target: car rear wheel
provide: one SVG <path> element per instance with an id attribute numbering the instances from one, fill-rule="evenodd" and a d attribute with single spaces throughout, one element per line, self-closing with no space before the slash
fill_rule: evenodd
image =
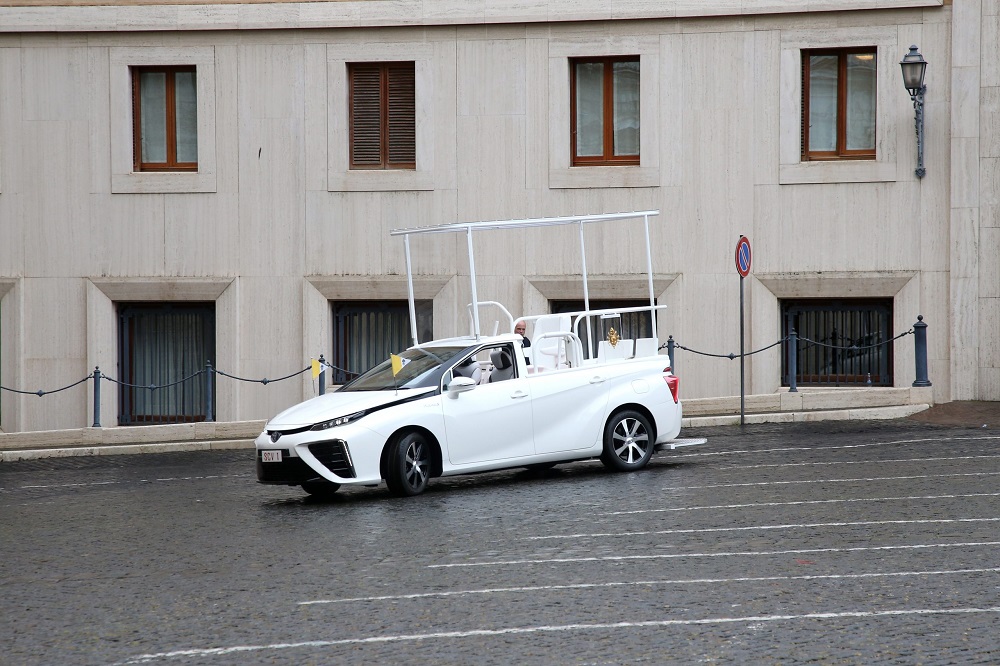
<path id="1" fill-rule="evenodd" d="M 386 481 L 391 494 L 402 497 L 418 495 L 426 489 L 430 474 L 431 464 L 431 455 L 430 446 L 419 433 L 410 433 L 397 439 L 390 447 L 388 455 L 386 474 Z"/>
<path id="2" fill-rule="evenodd" d="M 302 483 L 301 486 L 306 493 L 318 499 L 327 499 L 333 496 L 340 488 L 340 484 L 335 483 L 323 480 L 313 480 Z"/>
<path id="3" fill-rule="evenodd" d="M 628 410 L 622 410 L 614 414 L 607 422 L 604 433 L 604 448 L 601 458 L 602 463 L 608 468 L 620 471 L 633 471 L 643 468 L 648 462 L 654 450 L 653 431 L 647 418 L 639 412 Z"/>

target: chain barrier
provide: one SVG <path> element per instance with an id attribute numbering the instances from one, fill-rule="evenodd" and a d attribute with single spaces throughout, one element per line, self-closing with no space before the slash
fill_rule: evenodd
<path id="1" fill-rule="evenodd" d="M 915 380 L 911 386 L 918 387 L 932 387 L 928 374 L 926 330 L 928 326 L 923 320 L 923 315 L 918 315 L 916 323 L 910 329 L 887 340 L 868 345 L 835 345 L 806 338 L 799 338 L 793 328 L 789 335 L 769 345 L 753 351 L 741 354 L 732 353 L 726 354 L 711 353 L 697 350 L 678 344 L 671 335 L 666 343 L 658 348 L 666 347 L 671 366 L 675 366 L 674 351 L 679 349 L 703 356 L 733 360 L 753 355 L 783 344 L 788 343 L 797 352 L 788 354 L 788 376 L 790 391 L 797 391 L 796 385 L 798 352 L 814 347 L 818 347 L 855 353 L 889 345 L 908 335 L 914 335 Z M 871 384 L 871 373 L 868 373 L 868 383 Z"/>
<path id="2" fill-rule="evenodd" d="M 818 346 L 833 349 L 856 351 L 875 348 L 886 345 L 908 335 L 914 334 L 914 329 L 910 329 L 888 340 L 870 345 L 860 346 L 856 345 L 846 346 L 838 346 L 816 341 L 806 338 L 798 338 L 799 342 L 811 343 L 800 350 L 812 346 Z"/>
<path id="3" fill-rule="evenodd" d="M 209 361 L 205 368 L 181 379 L 165 384 L 136 384 L 111 377 L 102 372 L 99 367 L 95 367 L 94 371 L 77 381 L 57 389 L 29 391 L 17 389 L 0 385 L 0 390 L 22 395 L 34 395 L 41 397 L 73 388 L 90 380 L 94 380 L 94 420 L 93 427 L 100 427 L 100 380 L 104 380 L 112 384 L 129 389 L 147 390 L 151 392 L 170 388 L 187 383 L 200 377 L 205 377 L 206 400 L 205 409 L 205 421 L 212 421 L 212 378 L 217 374 L 233 380 L 264 385 L 289 379 L 299 376 L 312 369 L 312 365 L 287 375 L 273 379 L 265 377 L 260 379 L 245 378 L 214 368 Z M 328 362 L 320 355 L 318 362 L 322 367 L 337 371 L 351 379 L 362 374 L 340 368 Z M 319 377 L 319 392 L 322 396 L 325 392 L 325 371 Z"/>
<path id="4" fill-rule="evenodd" d="M 351 379 L 358 377 L 363 373 L 361 373 L 347 370 L 333 365 L 328 362 L 324 361 L 321 356 L 320 361 L 324 366 L 341 373 L 347 376 Z"/>
<path id="5" fill-rule="evenodd" d="M 115 384 L 129 388 L 135 388 L 153 390 L 168 388 L 184 383 L 192 379 L 205 374 L 206 370 L 201 370 L 187 377 L 168 384 L 159 385 L 155 384 L 143 385 L 133 384 L 115 379 L 103 373 L 99 374 L 101 378 Z M 91 379 L 89 377 L 84 379 Z"/>
<path id="6" fill-rule="evenodd" d="M 91 375 L 87 375 L 78 381 L 61 388 L 45 391 L 47 390 L 27 391 L 10 388 L 0 385 L 0 390 L 7 391 L 13 393 L 25 395 L 35 395 L 39 397 L 42 397 L 49 394 L 61 392 L 74 387 L 91 379 Z"/>
<path id="7" fill-rule="evenodd" d="M 259 379 L 249 379 L 236 376 L 217 369 L 213 371 L 220 375 L 239 381 L 254 383 L 259 383 L 263 385 L 266 385 L 270 383 L 282 381 L 302 374 L 311 369 L 311 365 L 301 370 L 280 378 L 272 379 L 265 378 Z"/>
<path id="8" fill-rule="evenodd" d="M 742 355 L 733 353 L 727 354 L 716 354 L 695 350 L 681 345 L 674 342 L 673 347 L 682 350 L 705 356 L 719 358 L 725 358 L 732 360 L 738 358 Z M 768 350 L 789 340 L 787 336 L 774 343 L 765 347 L 749 352 L 745 352 L 742 356 L 750 356 Z M 659 349 L 669 348 L 667 343 L 659 347 Z"/>

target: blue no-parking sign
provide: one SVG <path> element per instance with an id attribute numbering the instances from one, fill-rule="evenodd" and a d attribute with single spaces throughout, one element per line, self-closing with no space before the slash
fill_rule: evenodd
<path id="1" fill-rule="evenodd" d="M 746 236 L 741 236 L 736 247 L 735 261 L 737 269 L 742 279 L 750 273 L 752 259 L 751 248 L 749 240 Z"/>

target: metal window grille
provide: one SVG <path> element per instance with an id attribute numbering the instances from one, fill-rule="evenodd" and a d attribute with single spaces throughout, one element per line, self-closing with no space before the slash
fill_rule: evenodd
<path id="1" fill-rule="evenodd" d="M 893 347 L 891 343 L 883 344 L 892 339 L 892 299 L 868 300 L 814 300 L 782 301 L 782 336 L 786 338 L 793 327 L 799 337 L 796 382 L 800 385 L 826 385 L 839 386 L 862 385 L 893 386 Z M 782 359 L 782 386 L 790 385 L 788 373 L 790 350 L 786 344 Z"/>
<path id="2" fill-rule="evenodd" d="M 333 353 L 329 362 L 334 366 L 331 382 L 341 385 L 389 358 L 390 353 L 398 353 L 413 345 L 410 326 L 408 303 L 404 301 L 348 302 L 333 303 Z M 429 300 L 415 301 L 419 340 L 423 342 L 432 339 L 432 322 L 433 302 Z"/>
<path id="3" fill-rule="evenodd" d="M 615 329 L 620 339 L 636 339 L 652 336 L 652 326 L 649 312 L 628 312 L 616 317 L 606 318 L 599 316 L 589 317 L 595 340 L 607 340 L 611 328 Z M 590 310 L 649 306 L 649 300 L 590 300 Z M 584 301 L 551 301 L 551 314 L 584 311 Z M 586 319 L 581 319 L 579 326 L 579 333 L 585 357 L 589 354 L 589 348 Z M 594 351 L 596 355 L 596 344 Z"/>
<path id="4" fill-rule="evenodd" d="M 207 361 L 215 362 L 215 303 L 128 303 L 119 305 L 119 381 L 135 386 L 119 385 L 119 425 L 132 425 L 197 422 L 205 420 L 206 377 L 201 375 L 172 386 L 167 386 L 204 370 Z M 151 384 L 162 388 L 148 389 Z M 215 394 L 213 377 L 213 400 Z"/>

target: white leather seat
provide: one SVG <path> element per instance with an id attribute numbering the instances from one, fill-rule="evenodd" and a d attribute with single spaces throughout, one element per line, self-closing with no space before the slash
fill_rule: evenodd
<path id="1" fill-rule="evenodd" d="M 635 340 L 635 357 L 641 357 L 656 356 L 658 353 L 659 341 L 655 338 L 639 338 Z"/>
<path id="2" fill-rule="evenodd" d="M 537 367 L 554 369 L 565 365 L 566 359 L 565 341 L 560 338 L 543 338 L 543 334 L 558 332 L 570 332 L 571 328 L 570 315 L 546 315 L 538 319 L 535 324 L 532 343 L 532 364 Z"/>

